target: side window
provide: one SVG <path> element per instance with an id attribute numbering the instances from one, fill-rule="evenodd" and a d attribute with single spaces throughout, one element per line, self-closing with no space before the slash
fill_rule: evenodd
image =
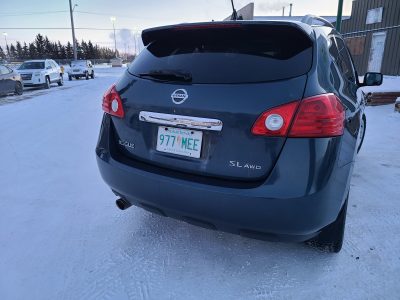
<path id="1" fill-rule="evenodd" d="M 339 54 L 339 59 L 338 64 L 345 78 L 346 78 L 350 81 L 355 82 L 356 78 L 354 67 L 352 63 L 350 55 L 346 46 L 343 40 L 339 38 L 336 38 Z"/>
<path id="2" fill-rule="evenodd" d="M 56 69 L 57 68 L 55 63 L 53 61 L 49 61 L 49 65 L 50 64 L 52 68 Z"/>
<path id="3" fill-rule="evenodd" d="M 0 64 L 0 75 L 4 75 L 10 73 L 10 71 L 5 66 L 1 66 Z"/>
<path id="4" fill-rule="evenodd" d="M 330 42 L 329 49 L 330 54 L 336 62 L 338 64 L 340 59 L 339 56 L 339 52 L 336 43 L 335 39 L 332 36 L 329 41 Z"/>

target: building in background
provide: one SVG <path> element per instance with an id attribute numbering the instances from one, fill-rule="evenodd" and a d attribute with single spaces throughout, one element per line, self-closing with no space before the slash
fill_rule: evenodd
<path id="1" fill-rule="evenodd" d="M 351 16 L 342 16 L 341 32 L 345 39 L 352 55 L 359 74 L 364 74 L 369 71 L 372 72 L 381 72 L 386 75 L 400 75 L 400 0 L 353 0 Z M 304 16 L 254 16 L 254 4 L 250 3 L 236 12 L 246 20 L 254 20 L 258 21 L 267 20 L 289 20 L 300 21 Z M 321 16 L 335 25 L 336 20 L 336 16 Z M 224 20 L 230 20 L 230 16 Z"/>
<path id="2" fill-rule="evenodd" d="M 400 0 L 354 0 L 352 6 L 352 12 L 351 17 L 346 20 L 342 21 L 341 31 L 351 52 L 359 74 L 364 74 L 368 71 L 381 72 L 386 75 L 400 75 Z"/>

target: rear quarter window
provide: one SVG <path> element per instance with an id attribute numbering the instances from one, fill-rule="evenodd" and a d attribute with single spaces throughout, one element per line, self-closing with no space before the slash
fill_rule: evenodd
<path id="1" fill-rule="evenodd" d="M 251 25 L 235 28 L 188 30 L 172 31 L 161 38 L 150 43 L 130 66 L 129 72 L 136 76 L 153 71 L 172 70 L 180 71 L 192 74 L 192 83 L 206 84 L 219 83 L 248 83 L 281 80 L 299 76 L 308 72 L 312 64 L 312 42 L 308 36 L 298 28 L 291 26 L 264 25 L 260 26 Z"/>

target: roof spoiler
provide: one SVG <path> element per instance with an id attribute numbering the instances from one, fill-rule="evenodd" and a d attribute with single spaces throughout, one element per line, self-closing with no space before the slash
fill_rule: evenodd
<path id="1" fill-rule="evenodd" d="M 259 22 L 253 21 L 223 21 L 221 22 L 214 22 L 192 23 L 186 23 L 175 25 L 164 26 L 152 28 L 147 29 L 142 32 L 142 40 L 145 47 L 154 41 L 160 39 L 164 38 L 173 32 L 196 30 L 219 29 L 228 29 L 245 27 L 250 26 L 265 26 L 276 25 L 278 26 L 283 24 L 287 26 L 291 26 L 296 27 L 303 30 L 306 34 L 310 35 L 311 32 L 309 27 L 300 22 L 267 22 L 263 21 Z"/>
<path id="2" fill-rule="evenodd" d="M 142 39 L 144 46 L 146 46 L 159 38 L 165 36 L 166 32 L 177 31 L 193 30 L 204 29 L 215 29 L 220 28 L 218 29 L 238 28 L 243 26 L 243 24 L 238 22 L 207 22 L 203 23 L 186 23 L 174 25 L 164 26 L 147 29 L 142 32 Z"/>
<path id="3" fill-rule="evenodd" d="M 309 14 L 305 16 L 301 19 L 301 22 L 309 25 L 313 25 L 314 21 L 318 21 L 322 23 L 326 26 L 333 28 L 335 27 L 330 23 L 330 22 L 325 19 L 321 17 Z"/>

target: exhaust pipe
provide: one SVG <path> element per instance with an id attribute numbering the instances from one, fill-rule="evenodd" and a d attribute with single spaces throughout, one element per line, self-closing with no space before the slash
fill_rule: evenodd
<path id="1" fill-rule="evenodd" d="M 117 206 L 120 210 L 124 210 L 130 207 L 131 206 L 133 205 L 126 200 L 122 198 L 120 198 L 116 200 L 116 204 Z"/>

